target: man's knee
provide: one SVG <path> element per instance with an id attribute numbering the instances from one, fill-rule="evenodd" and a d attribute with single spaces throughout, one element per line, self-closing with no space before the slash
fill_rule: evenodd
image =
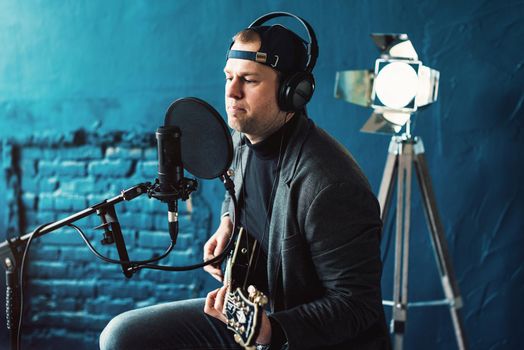
<path id="1" fill-rule="evenodd" d="M 112 319 L 106 326 L 100 335 L 99 340 L 99 345 L 101 350 L 133 349 L 134 340 L 132 338 L 134 333 L 129 323 L 129 317 L 128 313 L 123 313 Z M 136 347 L 138 344 L 134 344 Z"/>

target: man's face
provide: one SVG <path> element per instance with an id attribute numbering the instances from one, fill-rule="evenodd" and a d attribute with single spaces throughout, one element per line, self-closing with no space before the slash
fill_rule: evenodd
<path id="1" fill-rule="evenodd" d="M 226 78 L 225 91 L 225 101 L 228 118 L 228 123 L 230 127 L 245 134 L 252 143 L 259 142 L 277 130 L 285 123 L 287 113 L 280 110 L 277 103 L 278 74 L 272 69 L 262 64 L 247 60 L 229 58 L 224 69 Z M 260 46 L 260 42 L 249 43 L 235 42 L 231 50 L 257 51 Z"/>

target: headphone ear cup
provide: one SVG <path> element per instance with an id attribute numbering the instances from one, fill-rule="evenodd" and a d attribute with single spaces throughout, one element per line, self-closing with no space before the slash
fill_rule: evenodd
<path id="1" fill-rule="evenodd" d="M 307 72 L 297 72 L 286 78 L 282 81 L 279 88 L 278 103 L 281 110 L 286 111 L 297 111 L 303 108 L 308 103 L 312 96 L 314 91 L 314 84 L 315 86 L 313 75 Z"/>

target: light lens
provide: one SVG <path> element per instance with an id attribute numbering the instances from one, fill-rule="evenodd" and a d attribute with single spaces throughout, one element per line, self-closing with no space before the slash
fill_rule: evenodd
<path id="1" fill-rule="evenodd" d="M 394 109 L 398 109 L 406 107 L 416 96 L 418 88 L 418 75 L 414 68 L 409 64 L 401 62 L 393 62 L 384 66 L 378 73 L 374 86 L 376 95 L 385 106 Z"/>

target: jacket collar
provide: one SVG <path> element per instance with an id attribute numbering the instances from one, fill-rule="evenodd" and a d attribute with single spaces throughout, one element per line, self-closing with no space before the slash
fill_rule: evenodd
<path id="1" fill-rule="evenodd" d="M 296 125 L 291 134 L 282 160 L 281 179 L 284 183 L 289 184 L 295 173 L 301 152 L 302 147 L 309 134 L 312 127 L 312 125 L 304 112 L 294 117 L 298 118 Z"/>

